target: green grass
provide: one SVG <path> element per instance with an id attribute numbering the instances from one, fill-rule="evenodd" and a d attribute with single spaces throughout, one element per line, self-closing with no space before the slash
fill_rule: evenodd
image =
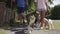
<path id="1" fill-rule="evenodd" d="M 55 28 L 60 28 L 60 22 L 54 22 L 53 24 Z"/>
<path id="2" fill-rule="evenodd" d="M 5 32 L 1 31 L 0 30 L 0 34 L 5 34 Z"/>

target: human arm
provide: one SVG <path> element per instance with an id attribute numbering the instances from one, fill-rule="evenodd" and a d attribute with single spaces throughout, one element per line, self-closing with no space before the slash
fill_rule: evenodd
<path id="1" fill-rule="evenodd" d="M 45 4 L 47 8 L 49 7 L 48 4 L 48 0 L 45 0 Z"/>

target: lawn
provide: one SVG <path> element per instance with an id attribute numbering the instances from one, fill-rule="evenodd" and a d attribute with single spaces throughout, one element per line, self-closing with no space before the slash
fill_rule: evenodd
<path id="1" fill-rule="evenodd" d="M 53 24 L 55 28 L 60 28 L 60 22 L 54 22 Z"/>
<path id="2" fill-rule="evenodd" d="M 5 32 L 1 31 L 0 30 L 0 34 L 5 34 Z"/>

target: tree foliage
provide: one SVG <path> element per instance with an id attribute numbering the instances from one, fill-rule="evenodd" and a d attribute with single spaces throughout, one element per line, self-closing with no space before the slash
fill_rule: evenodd
<path id="1" fill-rule="evenodd" d="M 51 12 L 51 16 L 49 16 L 53 19 L 60 19 L 60 5 L 56 5 L 52 10 Z"/>
<path id="2" fill-rule="evenodd" d="M 34 0 L 25 0 L 25 12 L 27 13 L 32 11 L 35 10 L 34 5 Z M 14 8 L 18 7 L 17 6 L 17 2 L 11 2 L 11 0 L 0 0 L 0 2 L 5 2 L 7 7 L 11 8 L 11 6 Z M 47 0 L 51 3 L 53 3 L 53 0 Z"/>

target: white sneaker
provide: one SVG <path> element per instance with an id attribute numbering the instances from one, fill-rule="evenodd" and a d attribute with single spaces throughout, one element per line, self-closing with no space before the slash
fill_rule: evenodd
<path id="1" fill-rule="evenodd" d="M 43 29 L 43 27 L 39 28 L 42 29 Z"/>
<path id="2" fill-rule="evenodd" d="M 32 33 L 31 29 L 29 32 L 28 30 L 28 34 L 31 34 Z"/>

